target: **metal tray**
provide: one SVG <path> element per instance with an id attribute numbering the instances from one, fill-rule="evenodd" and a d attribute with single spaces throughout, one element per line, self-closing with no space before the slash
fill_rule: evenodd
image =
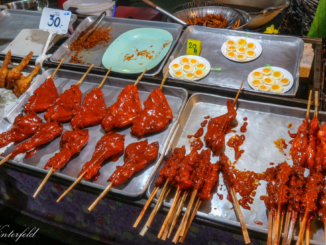
<path id="1" fill-rule="evenodd" d="M 178 57 L 186 54 L 187 45 L 187 39 L 201 40 L 202 48 L 200 56 L 207 59 L 213 68 L 222 68 L 222 72 L 217 72 L 211 71 L 209 75 L 198 81 L 188 81 L 192 83 L 210 85 L 238 89 L 244 79 L 245 81 L 243 88 L 251 92 L 263 93 L 252 89 L 247 82 L 247 77 L 249 73 L 255 69 L 263 66 L 267 64 L 284 68 L 292 74 L 294 79 L 294 86 L 286 93 L 282 94 L 266 93 L 267 94 L 281 96 L 289 96 L 294 97 L 298 89 L 299 71 L 299 66 L 303 51 L 303 41 L 299 38 L 287 36 L 273 35 L 269 35 L 257 33 L 250 33 L 249 37 L 257 40 L 261 45 L 263 50 L 259 58 L 250 62 L 240 63 L 229 60 L 222 55 L 221 47 L 226 40 L 236 37 L 246 37 L 245 32 L 215 28 L 211 28 L 198 26 L 189 26 L 183 33 L 179 40 L 177 45 L 164 67 L 163 72 L 165 72 L 172 60 Z"/>
<path id="2" fill-rule="evenodd" d="M 290 144 L 285 151 L 288 156 L 284 156 L 275 146 L 273 142 L 277 139 L 284 138 L 287 143 L 291 140 L 287 131 L 295 132 L 305 116 L 306 110 L 302 109 L 251 101 L 239 100 L 237 104 L 237 116 L 238 126 L 234 129 L 238 132 L 226 134 L 226 143 L 231 136 L 236 134 L 241 135 L 240 128 L 244 122 L 244 116 L 248 118 L 247 132 L 244 134 L 246 138 L 240 149 L 246 150 L 235 166 L 238 170 L 250 170 L 260 173 L 271 167 L 270 163 L 273 162 L 277 164 L 286 160 L 292 166 L 292 160 L 288 160 L 289 154 Z M 227 98 L 208 94 L 196 93 L 191 96 L 180 118 L 179 123 L 170 143 L 170 148 L 166 151 L 165 156 L 168 157 L 172 150 L 176 147 L 186 146 L 187 154 L 190 152 L 190 145 L 187 135 L 195 133 L 206 116 L 216 117 L 227 112 L 226 103 Z M 220 223 L 240 228 L 240 224 L 235 214 L 232 204 L 226 199 L 227 192 L 222 175 L 220 173 L 219 186 L 213 188 L 213 200 L 202 203 L 196 217 L 205 220 Z M 260 196 L 266 194 L 266 182 L 261 180 L 261 185 L 258 187 L 254 202 L 251 205 L 251 211 L 241 208 L 248 229 L 257 232 L 267 234 L 268 222 L 268 217 L 266 208 L 264 202 L 260 200 Z M 315 243 L 319 242 L 324 243 L 324 237 L 323 224 L 319 221 L 314 221 L 311 226 L 311 237 Z M 158 176 L 158 170 L 147 191 L 147 196 L 149 196 L 155 186 L 155 182 Z M 225 152 L 232 162 L 234 162 L 234 150 L 227 146 Z M 170 207 L 175 193 L 171 193 L 164 203 L 164 207 Z M 326 122 L 326 113 L 320 112 L 319 117 L 320 121 Z M 212 157 L 210 162 L 214 163 L 218 161 L 218 157 Z M 223 194 L 223 200 L 220 200 L 216 193 Z M 255 220 L 263 222 L 262 226 L 255 224 Z M 290 123 L 294 124 L 291 128 L 287 128 Z M 158 191 L 155 202 L 160 193 Z M 310 117 L 313 118 L 313 110 Z M 206 132 L 206 126 L 202 140 Z M 295 234 L 298 234 L 298 230 L 295 230 Z"/>
<path id="3" fill-rule="evenodd" d="M 19 10 L 7 9 L 0 12 L 0 52 L 6 48 L 15 38 L 19 34 L 22 29 L 39 29 L 39 23 L 41 18 L 42 12 L 37 11 L 23 10 Z M 69 25 L 70 27 L 76 20 L 78 15 L 72 14 Z M 23 58 L 23 56 L 13 55 L 11 56 L 16 57 Z M 33 56 L 34 59 L 38 56 Z M 50 49 L 53 44 L 49 46 Z"/>
<path id="4" fill-rule="evenodd" d="M 133 29 L 145 27 L 158 28 L 165 30 L 170 32 L 173 37 L 173 41 L 171 45 L 170 49 L 165 57 L 158 65 L 147 72 L 144 76 L 153 76 L 159 73 L 163 67 L 165 62 L 171 53 L 179 38 L 182 30 L 182 26 L 178 24 L 152 21 L 145 21 L 141 20 L 105 17 L 101 23 L 101 25 L 112 28 L 110 32 L 111 37 L 110 42 L 106 44 L 100 45 L 86 52 L 79 53 L 79 58 L 86 63 L 93 63 L 95 67 L 105 69 L 102 65 L 102 57 L 108 46 L 118 37 L 125 32 Z M 97 17 L 95 16 L 90 16 L 83 20 L 78 26 L 75 31 L 73 35 L 55 51 L 50 60 L 55 63 L 59 63 L 62 58 L 66 56 L 66 60 L 62 64 L 68 63 L 73 66 L 80 67 L 90 67 L 86 64 L 81 64 L 69 63 L 70 57 L 69 53 L 72 53 L 69 49 L 70 44 L 75 40 L 76 40 L 80 32 L 86 29 Z"/>
<path id="5" fill-rule="evenodd" d="M 33 78 L 30 88 L 23 94 L 18 98 L 14 95 L 13 90 L 4 88 L 0 88 L 0 120 L 2 120 L 5 114 L 12 108 L 19 103 L 25 95 L 31 88 L 39 76 L 45 71 L 44 68 L 40 68 L 39 73 L 40 74 Z M 27 75 L 32 71 L 35 66 L 31 65 L 27 65 L 22 71 L 23 75 Z M 14 68 L 19 63 L 12 63 L 7 67 L 10 69 Z M 1 67 L 4 61 L 0 61 L 0 69 Z"/>
<path id="6" fill-rule="evenodd" d="M 170 139 L 183 109 L 187 98 L 187 92 L 185 89 L 163 86 L 163 91 L 173 112 L 174 117 L 167 129 L 162 132 L 145 137 L 141 140 L 148 139 L 149 143 L 158 141 L 160 145 L 158 158 L 144 169 L 137 173 L 129 180 L 113 189 L 112 192 L 128 198 L 138 198 L 144 193 L 152 177 L 159 166 Z M 85 162 L 89 160 L 99 139 L 105 134 L 104 130 L 99 126 L 88 127 L 90 137 L 89 142 L 78 155 L 73 157 L 65 167 L 53 175 L 64 180 L 74 181 Z M 25 168 L 35 172 L 48 173 L 43 168 L 47 162 L 60 148 L 60 137 L 44 146 L 30 159 L 24 159 L 23 153 L 14 159 L 7 162 L 16 166 Z M 108 185 L 107 180 L 118 166 L 123 164 L 123 156 L 116 162 L 106 161 L 100 172 L 101 173 L 97 181 L 91 181 L 81 180 L 82 185 L 99 191 L 104 189 Z M 110 106 L 116 101 L 117 97 L 121 91 L 126 85 L 135 83 L 133 80 L 114 78 L 110 77 L 102 88 L 106 105 Z M 22 111 L 23 107 L 35 89 L 48 77 L 53 73 L 54 69 L 49 69 L 37 81 L 29 92 L 24 97 L 20 103 L 7 114 L 3 123 L 0 123 L 0 128 L 1 132 L 9 128 L 18 114 Z M 77 83 L 78 79 L 82 77 L 83 73 L 64 70 L 59 70 L 54 78 L 55 84 L 60 94 L 72 85 Z M 84 96 L 94 88 L 98 87 L 104 76 L 88 74 L 80 88 Z M 142 104 L 157 85 L 141 82 L 137 85 L 139 92 L 140 99 Z M 141 141 L 130 134 L 130 127 L 116 129 L 115 131 L 121 134 L 125 134 L 125 147 L 131 143 Z M 12 151 L 14 146 L 10 146 L 6 149 L 2 148 L 1 151 L 5 150 L 5 155 Z M 71 130 L 70 123 L 64 123 L 64 130 Z M 42 119 L 44 113 L 38 114 Z"/>

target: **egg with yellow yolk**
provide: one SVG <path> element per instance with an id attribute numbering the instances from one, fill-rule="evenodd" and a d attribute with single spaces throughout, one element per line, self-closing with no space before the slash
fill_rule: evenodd
<path id="1" fill-rule="evenodd" d="M 287 78 L 283 78 L 280 80 L 280 84 L 283 86 L 286 86 L 290 84 L 290 80 Z"/>
<path id="2" fill-rule="evenodd" d="M 275 84 L 275 81 L 273 77 L 265 77 L 263 80 L 264 84 L 269 85 L 270 86 Z"/>
<path id="3" fill-rule="evenodd" d="M 184 64 L 183 70 L 187 73 L 189 73 L 193 71 L 194 69 L 195 68 L 191 65 L 187 64 L 185 66 Z"/>
<path id="4" fill-rule="evenodd" d="M 272 74 L 275 79 L 278 80 L 282 79 L 284 76 L 282 72 L 280 71 L 274 71 L 273 74 Z"/>
<path id="5" fill-rule="evenodd" d="M 194 74 L 196 78 L 200 78 L 204 76 L 205 74 L 206 73 L 202 70 L 196 70 Z"/>
<path id="6" fill-rule="evenodd" d="M 234 52 L 228 52 L 227 55 L 229 58 L 234 59 L 236 57 L 236 53 Z"/>
<path id="7" fill-rule="evenodd" d="M 189 60 L 189 64 L 195 66 L 200 62 L 196 59 L 194 58 L 193 58 Z"/>
<path id="8" fill-rule="evenodd" d="M 226 41 L 226 46 L 235 46 L 235 41 L 233 40 L 230 40 Z"/>
<path id="9" fill-rule="evenodd" d="M 200 63 L 196 66 L 196 70 L 204 70 L 206 67 L 204 63 Z"/>
<path id="10" fill-rule="evenodd" d="M 283 90 L 283 86 L 279 84 L 275 84 L 271 86 L 270 89 L 272 92 L 281 93 Z"/>
<path id="11" fill-rule="evenodd" d="M 174 73 L 174 77 L 179 78 L 183 78 L 184 73 L 182 71 L 178 71 Z"/>
<path id="12" fill-rule="evenodd" d="M 181 71 L 182 70 L 182 66 L 179 64 L 176 63 L 171 66 L 172 71 L 177 72 L 177 71 Z"/>
<path id="13" fill-rule="evenodd" d="M 258 79 L 256 79 L 252 81 L 252 86 L 256 87 L 260 87 L 258 86 L 263 85 L 262 81 Z"/>
<path id="14" fill-rule="evenodd" d="M 184 57 L 180 59 L 180 63 L 181 65 L 185 65 L 188 64 L 189 60 L 187 57 Z"/>
<path id="15" fill-rule="evenodd" d="M 236 56 L 236 60 L 241 61 L 245 61 L 247 58 L 245 54 L 239 54 Z"/>
<path id="16" fill-rule="evenodd" d="M 239 54 L 244 54 L 246 50 L 244 49 L 246 48 L 239 46 L 241 47 L 237 47 L 236 50 L 236 52 Z"/>
<path id="17" fill-rule="evenodd" d="M 189 80 L 194 80 L 195 79 L 195 75 L 192 73 L 185 73 L 184 75 L 184 79 Z"/>
<path id="18" fill-rule="evenodd" d="M 249 43 L 246 45 L 246 48 L 249 50 L 254 50 L 256 47 L 255 43 L 251 43 L 253 42 Z"/>
<path id="19" fill-rule="evenodd" d="M 238 39 L 237 42 L 237 46 L 245 46 L 247 43 L 245 39 Z"/>
<path id="20" fill-rule="evenodd" d="M 259 91 L 269 92 L 270 90 L 270 88 L 268 86 L 264 85 L 260 85 L 258 88 Z"/>
<path id="21" fill-rule="evenodd" d="M 246 52 L 246 56 L 249 58 L 254 58 L 256 55 L 255 51 L 251 50 L 247 50 Z"/>
<path id="22" fill-rule="evenodd" d="M 272 74 L 270 73 L 272 73 L 270 68 L 266 67 L 262 69 L 262 73 L 264 76 L 268 76 Z"/>
<path id="23" fill-rule="evenodd" d="M 234 51 L 232 52 L 236 51 L 236 47 L 234 46 L 229 46 L 225 49 L 227 49 L 227 51 Z"/>
<path id="24" fill-rule="evenodd" d="M 259 71 L 255 71 L 252 73 L 252 77 L 255 79 L 262 79 L 263 77 L 262 73 Z"/>

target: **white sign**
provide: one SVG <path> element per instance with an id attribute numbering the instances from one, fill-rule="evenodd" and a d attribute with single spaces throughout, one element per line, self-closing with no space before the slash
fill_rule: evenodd
<path id="1" fill-rule="evenodd" d="M 41 21 L 40 19 L 39 29 L 50 32 L 60 34 L 65 34 L 67 33 L 71 15 L 71 11 L 66 11 L 55 9 L 53 9 L 45 7 L 42 12 Z"/>

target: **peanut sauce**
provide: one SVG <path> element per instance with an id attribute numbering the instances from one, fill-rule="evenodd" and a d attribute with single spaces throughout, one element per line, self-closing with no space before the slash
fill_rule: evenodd
<path id="1" fill-rule="evenodd" d="M 194 138 L 190 145 L 190 148 L 193 149 L 200 150 L 204 145 L 201 139 L 202 138 Z"/>
<path id="2" fill-rule="evenodd" d="M 285 156 L 286 156 L 286 152 L 285 154 L 284 149 L 287 149 L 288 144 L 287 146 L 285 139 L 281 138 L 276 140 L 275 139 L 274 143 L 277 149 L 278 147 L 279 151 L 280 152 Z"/>
<path id="3" fill-rule="evenodd" d="M 293 126 L 293 123 L 290 123 L 290 125 L 289 123 L 287 127 L 290 128 Z"/>
<path id="4" fill-rule="evenodd" d="M 248 122 L 243 122 L 245 123 L 241 126 L 240 131 L 240 132 L 245 133 L 247 130 L 247 128 L 246 128 L 248 124 Z"/>
<path id="5" fill-rule="evenodd" d="M 208 121 L 209 120 L 205 120 L 201 123 L 201 127 L 205 127 L 207 125 Z"/>
<path id="6" fill-rule="evenodd" d="M 245 137 L 244 135 L 238 136 L 240 135 L 234 135 L 228 140 L 227 145 L 232 148 L 234 149 L 235 153 L 235 160 L 238 161 L 243 153 L 244 153 L 244 150 L 240 150 L 240 146 L 244 143 L 245 139 Z"/>

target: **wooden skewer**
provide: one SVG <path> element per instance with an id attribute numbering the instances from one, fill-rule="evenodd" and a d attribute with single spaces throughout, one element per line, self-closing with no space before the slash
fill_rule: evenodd
<path id="1" fill-rule="evenodd" d="M 306 238 L 305 236 L 306 240 L 305 238 L 306 244 L 304 245 L 310 245 L 310 223 L 309 225 L 310 221 L 308 221 L 308 223 L 306 227 L 306 235 L 305 233 Z"/>
<path id="2" fill-rule="evenodd" d="M 79 86 L 80 86 L 80 85 L 83 81 L 84 79 L 93 67 L 94 65 L 95 64 L 91 64 L 91 66 L 89 68 L 79 81 L 76 85 Z"/>
<path id="3" fill-rule="evenodd" d="M 166 79 L 169 72 L 169 71 L 168 67 L 167 70 L 164 76 L 160 86 L 160 90 L 162 90 L 164 84 Z"/>
<path id="4" fill-rule="evenodd" d="M 4 163 L 9 159 L 10 159 L 10 158 L 12 154 L 11 152 L 10 154 L 8 154 L 5 158 L 0 161 L 0 166 Z"/>
<path id="5" fill-rule="evenodd" d="M 111 67 L 107 72 L 101 83 L 98 88 L 101 89 L 101 88 L 106 80 L 106 79 L 109 74 L 111 70 Z"/>
<path id="6" fill-rule="evenodd" d="M 276 245 L 278 244 L 279 230 L 280 223 L 281 207 L 280 202 L 278 205 L 276 220 L 275 225 L 273 230 L 274 234 L 272 240 L 273 238 L 273 244 Z"/>
<path id="7" fill-rule="evenodd" d="M 326 221 L 324 221 L 324 240 L 325 238 L 324 243 L 326 243 Z"/>
<path id="8" fill-rule="evenodd" d="M 289 231 L 290 224 L 291 218 L 291 212 L 287 211 L 286 216 L 284 230 L 284 237 L 283 235 L 282 245 L 286 245 L 286 243 Z"/>
<path id="9" fill-rule="evenodd" d="M 319 101 L 319 96 L 318 98 L 319 94 L 318 91 L 315 91 L 315 102 L 314 117 L 317 118 L 318 117 L 318 113 Z"/>
<path id="10" fill-rule="evenodd" d="M 286 245 L 290 245 L 291 243 L 293 233 L 295 224 L 296 222 L 296 220 L 294 220 L 291 218 L 290 226 L 286 241 Z"/>
<path id="11" fill-rule="evenodd" d="M 246 225 L 243 217 L 239 203 L 234 189 L 233 186 L 230 191 L 233 201 L 234 207 L 235 205 L 235 210 L 240 221 L 242 231 L 245 242 L 245 244 L 249 244 L 250 242 L 250 240 Z"/>
<path id="12" fill-rule="evenodd" d="M 151 195 L 145 204 L 140 214 L 135 222 L 133 226 L 135 228 L 137 227 L 139 223 L 146 211 L 149 205 L 159 189 L 159 187 L 155 187 Z"/>
<path id="13" fill-rule="evenodd" d="M 161 240 L 165 241 L 167 237 L 169 231 L 173 222 L 175 216 L 176 216 L 178 209 L 180 202 L 181 204 L 182 198 L 182 196 L 180 199 L 180 195 L 178 201 L 177 199 L 177 204 L 175 205 L 171 216 L 169 220 L 165 229 L 164 230 Z"/>
<path id="14" fill-rule="evenodd" d="M 53 167 L 51 167 L 51 168 L 48 172 L 46 176 L 36 191 L 33 196 L 33 198 L 37 198 L 36 197 L 47 181 L 51 175 L 53 171 Z"/>
<path id="15" fill-rule="evenodd" d="M 307 220 L 308 213 L 306 209 L 302 223 L 302 227 L 301 225 L 300 230 L 298 237 L 298 239 L 296 245 L 301 245 L 302 239 L 303 241 L 303 236 L 305 229 L 305 227 Z"/>
<path id="16" fill-rule="evenodd" d="M 192 207 L 196 197 L 197 193 L 197 189 L 195 189 L 192 193 L 190 200 L 190 203 L 189 201 L 186 213 L 186 216 L 183 227 L 182 232 L 180 234 L 181 238 L 184 234 L 188 223 L 188 221 Z"/>
<path id="17" fill-rule="evenodd" d="M 306 117 L 307 121 L 309 118 L 310 110 L 311 100 L 312 90 L 310 90 L 309 97 L 308 105 L 307 110 Z"/>
<path id="18" fill-rule="evenodd" d="M 56 69 L 52 74 L 50 78 L 53 79 L 58 70 L 65 59 L 65 57 L 63 58 L 62 59 Z"/>
<path id="19" fill-rule="evenodd" d="M 193 210 L 192 214 L 187 225 L 185 232 L 181 238 L 180 241 L 182 244 L 184 240 L 188 231 L 193 220 L 201 204 L 201 201 L 198 197 L 197 203 L 196 201 L 195 208 Z"/>
<path id="20" fill-rule="evenodd" d="M 183 207 L 185 201 L 188 195 L 188 192 L 186 192 L 183 196 L 177 210 L 176 215 L 175 215 L 173 220 L 172 223 L 172 224 L 169 230 L 168 237 L 166 238 L 170 238 L 172 232 L 179 216 Z"/>
<path id="21" fill-rule="evenodd" d="M 280 240 L 282 236 L 282 233 L 284 221 L 284 213 L 282 213 L 280 227 L 278 235 L 278 244 L 280 244 Z"/>
<path id="22" fill-rule="evenodd" d="M 244 81 L 243 81 L 238 91 L 233 103 L 233 106 L 235 106 L 236 102 L 237 101 L 242 88 L 244 83 Z"/>
<path id="23" fill-rule="evenodd" d="M 145 69 L 143 73 L 138 77 L 134 85 L 134 86 L 138 86 L 137 85 L 142 78 L 145 73 L 146 73 L 147 69 Z"/>
<path id="24" fill-rule="evenodd" d="M 91 212 L 91 211 L 98 203 L 109 191 L 112 187 L 113 185 L 112 181 L 105 189 L 98 197 L 91 205 L 88 209 L 89 212 Z"/>
<path id="25" fill-rule="evenodd" d="M 268 216 L 268 234 L 267 245 L 272 245 L 272 236 L 273 222 L 273 218 L 272 211 L 269 211 Z"/>
<path id="26" fill-rule="evenodd" d="M 167 225 L 167 224 L 169 221 L 174 210 L 175 205 L 176 206 L 179 196 L 181 192 L 179 188 L 179 186 L 175 194 L 172 204 L 164 222 L 159 233 L 157 237 L 160 239 L 162 236 L 163 232 L 165 229 Z"/>
<path id="27" fill-rule="evenodd" d="M 86 173 L 88 171 L 85 171 L 68 189 L 58 198 L 56 202 L 58 203 L 73 187 L 79 183 Z"/>

